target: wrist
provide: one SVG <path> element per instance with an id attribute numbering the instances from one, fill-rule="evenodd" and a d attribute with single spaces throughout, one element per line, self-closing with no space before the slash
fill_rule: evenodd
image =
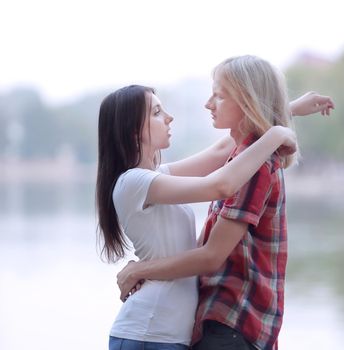
<path id="1" fill-rule="evenodd" d="M 296 116 L 296 111 L 295 109 L 296 101 L 293 101 L 289 103 L 290 116 L 292 117 Z"/>
<path id="2" fill-rule="evenodd" d="M 275 148 L 276 149 L 280 147 L 286 140 L 288 136 L 287 137 L 286 129 L 285 127 L 278 125 L 279 126 L 274 126 L 270 129 L 272 134 L 272 141 Z"/>
<path id="3" fill-rule="evenodd" d="M 132 280 L 136 280 L 134 281 L 136 282 L 142 279 L 146 279 L 145 278 L 144 270 L 145 262 L 140 261 L 138 262 L 137 262 L 135 266 L 135 270 L 133 272 L 132 270 L 131 276 L 130 276 Z"/>
<path id="4" fill-rule="evenodd" d="M 276 139 L 280 141 L 284 141 L 285 135 L 285 128 L 283 126 L 279 125 L 275 126 L 273 126 L 270 128 L 271 132 Z"/>

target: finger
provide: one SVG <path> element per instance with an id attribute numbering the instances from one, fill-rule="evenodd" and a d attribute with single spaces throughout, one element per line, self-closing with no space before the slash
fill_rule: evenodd
<path id="1" fill-rule="evenodd" d="M 291 146 L 293 147 L 288 147 L 287 151 L 287 155 L 291 155 L 295 153 L 296 151 L 296 146 Z"/>
<path id="2" fill-rule="evenodd" d="M 333 100 L 332 99 L 331 97 L 328 102 L 328 106 L 333 109 L 335 109 L 335 105 Z"/>
<path id="3" fill-rule="evenodd" d="M 335 107 L 334 100 L 333 102 L 332 98 L 328 97 L 324 97 L 324 98 L 318 101 L 318 103 L 322 105 L 326 105 L 327 108 L 331 108 L 334 109 Z"/>
<path id="4" fill-rule="evenodd" d="M 316 103 L 322 104 L 326 104 L 331 101 L 333 100 L 328 96 L 320 95 L 318 95 L 314 98 L 316 99 Z"/>
<path id="5" fill-rule="evenodd" d="M 130 294 L 131 295 L 138 291 L 138 289 L 139 291 L 141 287 L 141 283 L 140 282 L 136 284 L 136 286 L 131 289 Z"/>
<path id="6" fill-rule="evenodd" d="M 329 116 L 330 112 L 329 106 L 328 105 L 321 111 L 323 116 Z"/>
<path id="7" fill-rule="evenodd" d="M 326 106 L 326 104 L 324 104 L 316 103 L 314 106 L 315 113 L 322 111 Z"/>
<path id="8" fill-rule="evenodd" d="M 141 285 L 143 285 L 139 282 L 138 282 L 135 287 L 135 290 L 136 292 L 141 289 Z"/>
<path id="9" fill-rule="evenodd" d="M 295 153 L 297 149 L 296 146 L 295 142 L 294 144 L 286 146 L 285 145 L 281 146 L 278 150 L 279 155 L 282 156 L 290 155 Z"/>
<path id="10" fill-rule="evenodd" d="M 327 107 L 329 110 L 329 112 L 332 112 L 330 111 L 335 109 L 335 107 L 334 103 L 332 100 L 330 103 L 329 102 Z"/>
<path id="11" fill-rule="evenodd" d="M 120 300 L 121 298 L 122 302 L 125 302 L 130 295 L 130 292 L 129 292 L 125 290 L 122 291 L 121 289 Z"/>

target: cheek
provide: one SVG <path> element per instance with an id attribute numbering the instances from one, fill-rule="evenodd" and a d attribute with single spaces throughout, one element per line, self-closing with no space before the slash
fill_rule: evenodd
<path id="1" fill-rule="evenodd" d="M 219 102 L 217 105 L 217 110 L 220 117 L 225 118 L 226 116 L 230 116 L 232 113 L 230 106 L 224 102 Z"/>
<path id="2" fill-rule="evenodd" d="M 152 138 L 151 142 L 154 142 L 155 139 L 160 137 L 164 128 L 164 123 L 160 120 L 157 118 L 153 120 L 151 120 L 149 129 L 147 128 L 146 136 L 149 142 L 149 134 L 151 137 Z M 150 130 L 150 134 L 149 133 Z"/>
<path id="3" fill-rule="evenodd" d="M 224 113 L 230 115 L 233 120 L 237 120 L 242 118 L 243 114 L 239 106 L 235 104 L 229 103 L 230 104 L 226 104 L 223 108 Z"/>

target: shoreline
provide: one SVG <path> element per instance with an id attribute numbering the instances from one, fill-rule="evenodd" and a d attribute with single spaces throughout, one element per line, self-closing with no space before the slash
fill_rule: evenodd
<path id="1" fill-rule="evenodd" d="M 0 160 L 0 185 L 33 184 L 38 184 L 42 183 L 46 184 L 95 183 L 96 179 L 97 166 L 96 163 L 84 164 L 76 162 L 74 160 L 62 158 L 64 159 L 48 160 L 20 161 L 13 159 L 6 161 Z M 295 167 L 285 171 L 286 188 L 288 193 L 305 195 L 309 196 L 326 194 L 331 195 L 344 195 L 344 165 L 336 163 L 324 166 L 320 168 L 319 164 L 314 166 L 297 168 Z"/>
<path id="2" fill-rule="evenodd" d="M 72 160 L 67 159 L 47 160 L 19 161 L 13 159 L 9 161 L 0 161 L 0 184 L 35 183 L 72 183 L 95 182 L 97 167 L 95 163 L 87 164 L 78 163 Z"/>

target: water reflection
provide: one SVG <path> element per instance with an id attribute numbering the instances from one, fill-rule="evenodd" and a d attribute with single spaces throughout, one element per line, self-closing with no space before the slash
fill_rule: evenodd
<path id="1" fill-rule="evenodd" d="M 78 215 L 86 215 L 94 212 L 94 183 L 72 183 L 44 183 L 40 184 L 34 183 L 0 184 L 0 211 L 1 215 L 5 215 L 18 214 L 24 216 L 40 215 L 42 216 L 51 214 L 55 214 L 63 212 L 70 213 L 74 213 Z"/>
<path id="2" fill-rule="evenodd" d="M 21 348 L 32 349 L 45 349 L 49 341 L 49 349 L 105 349 L 109 327 L 120 305 L 114 279 L 118 267 L 101 263 L 97 254 L 95 241 L 94 183 L 42 184 L 23 183 L 18 185 L 0 185 L 0 279 L 1 283 L 0 296 L 0 348 L 8 350 Z M 285 321 L 280 340 L 281 349 L 328 349 L 340 349 L 344 338 L 344 283 L 343 279 L 344 253 L 343 217 L 344 201 L 340 195 L 329 198 L 289 193 L 288 200 L 289 236 L 289 255 Z M 206 205 L 196 205 L 199 228 L 206 212 Z M 53 346 L 50 340 L 57 335 L 56 328 L 59 335 Z M 86 339 L 79 334 L 87 334 Z M 301 335 L 304 340 L 300 343 Z"/>

